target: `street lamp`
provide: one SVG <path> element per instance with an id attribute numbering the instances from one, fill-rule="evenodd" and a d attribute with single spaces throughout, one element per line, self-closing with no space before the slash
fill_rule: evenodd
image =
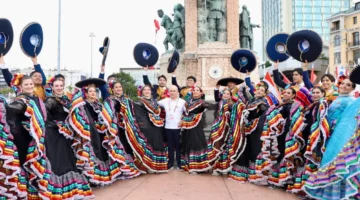
<path id="1" fill-rule="evenodd" d="M 57 73 L 60 74 L 60 62 L 61 50 L 60 46 L 61 44 L 60 39 L 61 41 L 61 0 L 59 0 L 58 17 L 58 53 L 57 68 Z"/>
<path id="2" fill-rule="evenodd" d="M 92 77 L 93 73 L 92 74 L 93 70 L 93 37 L 95 37 L 94 33 L 91 32 L 89 36 L 91 39 L 91 76 L 89 77 Z"/>

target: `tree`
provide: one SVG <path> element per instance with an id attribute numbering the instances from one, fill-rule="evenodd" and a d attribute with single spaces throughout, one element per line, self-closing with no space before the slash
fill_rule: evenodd
<path id="1" fill-rule="evenodd" d="M 8 87 L 3 87 L 5 88 L 0 89 L 0 94 L 5 95 L 7 95 L 9 93 L 14 93 L 13 89 Z"/>
<path id="2" fill-rule="evenodd" d="M 118 73 L 114 74 L 117 79 L 121 82 L 124 94 L 125 94 L 130 98 L 133 100 L 137 100 L 138 98 L 137 92 L 137 88 L 135 84 L 136 82 L 130 74 L 123 72 Z"/>
<path id="3" fill-rule="evenodd" d="M 268 61 L 266 61 L 265 64 L 265 68 L 267 68 L 273 65 Z"/>
<path id="4" fill-rule="evenodd" d="M 71 93 L 73 92 L 74 88 L 72 85 L 68 85 L 70 86 L 67 86 L 68 91 Z"/>

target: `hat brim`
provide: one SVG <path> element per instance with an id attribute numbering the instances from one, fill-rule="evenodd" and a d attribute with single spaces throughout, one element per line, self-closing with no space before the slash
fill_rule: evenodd
<path id="1" fill-rule="evenodd" d="M 301 30 L 296 32 L 295 32 L 289 36 L 287 42 L 286 46 L 289 53 L 293 58 L 301 62 L 312 62 L 318 59 L 322 52 L 323 44 L 321 37 L 315 32 L 310 30 Z M 305 52 L 301 52 L 299 46 L 300 42 L 304 40 L 307 40 L 309 44 L 308 50 Z"/>
<path id="2" fill-rule="evenodd" d="M 249 50 L 245 49 L 239 49 L 232 54 L 231 59 L 231 63 L 234 69 L 242 73 L 250 72 L 254 70 L 256 68 L 257 62 L 255 55 Z M 240 64 L 240 62 L 243 58 L 247 60 L 247 62 L 245 63 Z"/>
<path id="3" fill-rule="evenodd" d="M 82 87 L 94 84 L 97 88 L 98 87 L 105 85 L 106 83 L 103 79 L 95 78 L 87 78 L 89 79 L 82 80 L 76 83 L 75 86 L 79 88 L 83 88 Z"/>
<path id="4" fill-rule="evenodd" d="M 159 54 L 157 49 L 153 45 L 146 43 L 140 43 L 136 45 L 133 52 L 134 58 L 137 64 L 143 67 L 150 66 L 154 66 L 157 62 L 159 58 Z M 143 52 L 145 51 L 149 52 L 148 58 L 144 57 Z"/>
<path id="5" fill-rule="evenodd" d="M 266 46 L 266 52 L 268 59 L 274 62 L 282 62 L 286 61 L 289 57 L 286 47 L 287 40 L 289 36 L 289 34 L 285 33 L 278 33 L 270 38 Z M 281 51 L 276 47 L 279 45 L 280 45 L 284 47 L 284 49 L 285 50 Z"/>
<path id="6" fill-rule="evenodd" d="M 358 65 L 350 72 L 349 77 L 350 81 L 356 84 L 360 84 L 360 65 Z"/>
<path id="7" fill-rule="evenodd" d="M 176 69 L 179 63 L 180 56 L 178 52 L 179 51 L 174 50 L 173 54 L 169 61 L 169 64 L 167 69 L 168 73 L 173 73 Z"/>
<path id="8" fill-rule="evenodd" d="M 43 43 L 43 32 L 42 28 L 40 24 L 35 22 L 32 22 L 27 25 L 22 31 L 20 37 L 20 44 L 21 48 L 25 55 L 29 56 L 30 57 L 35 57 L 39 55 L 42 49 Z M 33 45 L 31 41 L 35 41 L 35 37 L 38 42 L 37 45 Z"/>
<path id="9" fill-rule="evenodd" d="M 13 43 L 14 35 L 13 28 L 11 23 L 8 19 L 2 18 L 0 18 L 0 32 L 1 36 L 0 41 L 1 41 L 0 46 L 0 56 L 2 55 L 4 56 L 9 52 L 11 48 Z M 5 37 L 5 38 L 2 37 L 6 36 Z"/>
<path id="10" fill-rule="evenodd" d="M 244 82 L 244 80 L 237 78 L 231 77 L 227 77 L 229 78 L 224 78 L 220 79 L 217 83 L 217 85 L 226 86 L 228 86 L 226 85 L 230 82 L 236 83 L 234 84 L 238 85 Z"/>
<path id="11" fill-rule="evenodd" d="M 106 65 L 105 64 L 107 57 L 108 52 L 110 44 L 110 41 L 109 37 L 106 37 L 103 42 L 103 46 L 99 49 L 100 53 L 103 55 L 102 64 L 102 65 Z"/>

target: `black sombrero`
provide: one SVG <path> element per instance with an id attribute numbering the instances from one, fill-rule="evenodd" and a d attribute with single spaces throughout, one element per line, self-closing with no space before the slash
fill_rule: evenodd
<path id="1" fill-rule="evenodd" d="M 289 57 L 288 53 L 287 55 L 287 50 L 286 45 L 289 34 L 285 33 L 278 33 L 270 38 L 266 46 L 266 52 L 267 56 L 271 61 L 276 62 L 281 62 L 286 61 Z"/>
<path id="2" fill-rule="evenodd" d="M 350 72 L 349 77 L 350 81 L 357 84 L 360 84 L 360 65 L 358 65 Z"/>
<path id="3" fill-rule="evenodd" d="M 30 57 L 35 57 L 39 55 L 41 51 L 43 44 L 43 32 L 42 28 L 40 24 L 35 22 L 32 22 L 27 25 L 22 31 L 20 37 L 20 44 L 21 48 L 24 53 L 25 54 Z"/>
<path id="4" fill-rule="evenodd" d="M 226 86 L 228 86 L 226 85 L 230 82 L 236 83 L 234 84 L 238 85 L 244 82 L 244 80 L 238 78 L 232 77 L 226 77 L 228 78 L 223 78 L 218 81 L 217 84 L 217 85 Z"/>
<path id="5" fill-rule="evenodd" d="M 7 19 L 3 18 L 0 18 L 0 56 L 4 56 L 8 53 L 12 46 L 14 35 L 12 26 L 11 22 Z"/>
<path id="6" fill-rule="evenodd" d="M 108 37 L 106 37 L 103 42 L 103 46 L 99 48 L 100 53 L 103 55 L 102 64 L 102 65 L 106 65 L 105 64 L 107 56 L 110 43 L 110 41 Z"/>
<path id="7" fill-rule="evenodd" d="M 93 84 L 97 87 L 99 87 L 105 85 L 106 83 L 103 79 L 97 78 L 87 78 L 89 79 L 82 80 L 76 83 L 75 86 L 79 88 Z"/>
<path id="8" fill-rule="evenodd" d="M 179 63 L 180 56 L 178 52 L 179 51 L 174 50 L 174 51 L 171 58 L 169 59 L 169 63 L 167 71 L 169 72 L 167 73 L 171 73 L 175 71 L 177 67 L 177 66 Z"/>
<path id="9" fill-rule="evenodd" d="M 250 72 L 254 70 L 256 68 L 257 62 L 255 55 L 249 50 L 245 49 L 239 49 L 232 54 L 231 59 L 231 63 L 234 68 L 238 71 L 242 73 Z"/>
<path id="10" fill-rule="evenodd" d="M 143 67 L 150 66 L 148 67 L 153 66 L 157 63 L 159 56 L 158 50 L 153 45 L 146 43 L 140 43 L 136 45 L 133 52 L 134 58 L 137 64 Z"/>
<path id="11" fill-rule="evenodd" d="M 301 30 L 296 32 L 295 32 L 289 36 L 287 42 L 286 46 L 289 54 L 295 59 L 301 62 L 305 62 L 305 61 L 309 62 L 309 63 L 314 61 L 320 56 L 322 52 L 323 44 L 321 37 L 315 32 L 310 30 Z"/>

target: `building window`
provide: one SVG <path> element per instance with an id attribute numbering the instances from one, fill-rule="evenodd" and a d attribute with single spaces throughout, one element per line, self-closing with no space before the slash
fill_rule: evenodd
<path id="1" fill-rule="evenodd" d="M 353 35 L 353 46 L 359 45 L 360 44 L 359 37 L 359 32 L 354 32 Z"/>
<path id="2" fill-rule="evenodd" d="M 334 63 L 337 64 L 341 63 L 341 56 L 340 52 L 336 52 L 334 55 Z"/>
<path id="3" fill-rule="evenodd" d="M 341 41 L 340 40 L 340 36 L 338 35 L 336 35 L 334 39 L 334 46 L 340 46 Z"/>
<path id="4" fill-rule="evenodd" d="M 357 2 L 355 5 L 355 10 L 359 10 L 360 8 L 360 2 Z"/>
<path id="5" fill-rule="evenodd" d="M 357 16 L 356 16 L 354 17 L 353 18 L 353 24 L 357 24 Z"/>
<path id="6" fill-rule="evenodd" d="M 357 62 L 360 57 L 360 50 L 354 50 L 353 53 L 354 61 Z"/>

